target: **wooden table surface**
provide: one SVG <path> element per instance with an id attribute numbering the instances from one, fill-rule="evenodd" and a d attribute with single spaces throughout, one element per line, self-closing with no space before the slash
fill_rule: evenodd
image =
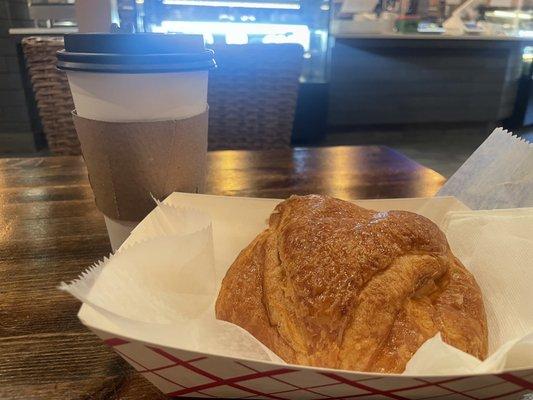
<path id="1" fill-rule="evenodd" d="M 95 208 L 83 161 L 78 157 L 0 159 L 0 399 L 159 399 L 164 397 L 83 326 L 76 317 L 80 304 L 70 296 L 56 289 L 59 282 L 72 280 L 86 267 L 111 252 L 102 215 Z M 207 192 L 213 194 L 283 198 L 291 194 L 320 193 L 346 198 L 375 198 L 433 196 L 445 180 L 441 175 L 387 148 L 370 146 L 259 151 L 225 151 L 211 152 L 208 157 L 209 171 Z"/>

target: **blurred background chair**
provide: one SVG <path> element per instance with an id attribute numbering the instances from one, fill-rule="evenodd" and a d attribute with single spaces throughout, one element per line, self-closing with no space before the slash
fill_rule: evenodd
<path id="1" fill-rule="evenodd" d="M 218 68 L 210 73 L 208 101 L 210 106 L 209 137 L 209 149 L 261 149 L 289 147 L 290 143 L 299 85 L 299 77 L 301 73 L 303 48 L 296 44 L 252 44 L 248 45 L 218 45 L 213 47 L 216 53 Z M 71 112 L 74 108 L 68 82 L 64 73 L 56 69 L 56 52 L 63 48 L 63 39 L 59 37 L 29 37 L 22 40 L 22 45 L 44 133 L 51 153 L 56 155 L 81 154 L 79 144 L 72 121 Z"/>
<path id="2" fill-rule="evenodd" d="M 210 107 L 209 136 L 209 146 L 210 150 L 221 149 L 260 149 L 290 147 L 291 136 L 298 94 L 299 78 L 301 73 L 303 50 L 299 44 L 250 44 L 248 45 L 223 45 L 213 46 L 218 67 L 210 73 L 208 99 Z"/>
<path id="3" fill-rule="evenodd" d="M 56 52 L 64 47 L 62 37 L 42 37 L 30 37 L 22 39 L 22 46 L 31 83 L 34 94 L 43 131 L 52 154 L 61 155 L 72 155 L 81 154 L 80 146 L 73 123 L 71 114 L 74 106 L 67 78 L 64 72 L 60 71 L 56 68 Z"/>

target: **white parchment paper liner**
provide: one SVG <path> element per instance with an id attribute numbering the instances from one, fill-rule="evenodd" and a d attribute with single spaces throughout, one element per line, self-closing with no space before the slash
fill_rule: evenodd
<path id="1" fill-rule="evenodd" d="M 240 327 L 214 318 L 214 300 L 218 291 L 218 284 L 222 278 L 215 270 L 212 227 L 208 214 L 194 209 L 159 203 L 142 225 L 142 229 L 136 228 L 118 252 L 91 267 L 76 280 L 68 284 L 62 283 L 60 287 L 101 313 L 109 320 L 140 340 L 146 340 L 193 350 L 277 362 L 282 360 Z"/>
<path id="2" fill-rule="evenodd" d="M 449 212 L 442 226 L 453 252 L 474 275 L 482 291 L 488 323 L 490 357 L 483 362 L 446 344 L 441 340 L 440 335 L 428 341 L 418 350 L 409 363 L 405 372 L 411 374 L 424 371 L 433 371 L 440 374 L 498 372 L 503 370 L 533 367 L 533 311 L 531 289 L 533 281 L 533 208 L 522 209 Z"/>

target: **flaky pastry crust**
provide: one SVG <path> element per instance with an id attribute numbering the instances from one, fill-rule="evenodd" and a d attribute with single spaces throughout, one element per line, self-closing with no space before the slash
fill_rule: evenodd
<path id="1" fill-rule="evenodd" d="M 352 203 L 325 196 L 311 195 L 307 196 L 293 196 L 279 204 L 271 215 L 268 228 L 258 235 L 239 255 L 229 269 L 223 281 L 216 304 L 216 317 L 239 325 L 289 363 L 363 371 L 388 372 L 402 372 L 410 358 L 425 341 L 440 332 L 446 342 L 483 360 L 487 353 L 487 324 L 481 293 L 474 278 L 451 252 L 445 236 L 436 225 L 425 217 L 405 211 L 378 212 L 360 207 Z"/>

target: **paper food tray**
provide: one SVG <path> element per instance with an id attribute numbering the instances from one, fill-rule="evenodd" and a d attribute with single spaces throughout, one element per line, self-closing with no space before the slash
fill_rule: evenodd
<path id="1" fill-rule="evenodd" d="M 271 399 L 346 399 L 350 398 L 387 399 L 431 399 L 435 400 L 476 399 L 519 399 L 533 390 L 533 369 L 507 371 L 497 374 L 438 376 L 415 376 L 354 372 L 259 361 L 242 358 L 233 358 L 165 345 L 165 340 L 174 333 L 170 330 L 157 332 L 147 323 L 145 328 L 152 338 L 156 335 L 160 340 L 143 340 L 139 325 L 135 325 L 135 335 L 128 328 L 128 320 L 118 323 L 115 317 L 112 323 L 104 313 L 84 304 L 79 313 L 79 319 L 147 379 L 167 395 L 177 397 Z M 256 229 L 247 228 L 265 222 L 275 205 L 282 200 L 227 197 L 173 193 L 164 203 L 190 207 L 208 212 L 212 219 L 215 250 L 218 260 L 228 267 L 236 256 L 235 250 L 225 252 L 220 246 L 224 243 L 232 243 L 231 249 L 242 249 L 258 233 Z M 372 200 L 353 201 L 357 204 L 378 210 L 398 209 L 419 212 L 441 225 L 447 212 L 470 210 L 454 197 Z M 125 244 L 143 237 L 143 228 L 154 214 L 150 214 L 139 226 Z"/>

